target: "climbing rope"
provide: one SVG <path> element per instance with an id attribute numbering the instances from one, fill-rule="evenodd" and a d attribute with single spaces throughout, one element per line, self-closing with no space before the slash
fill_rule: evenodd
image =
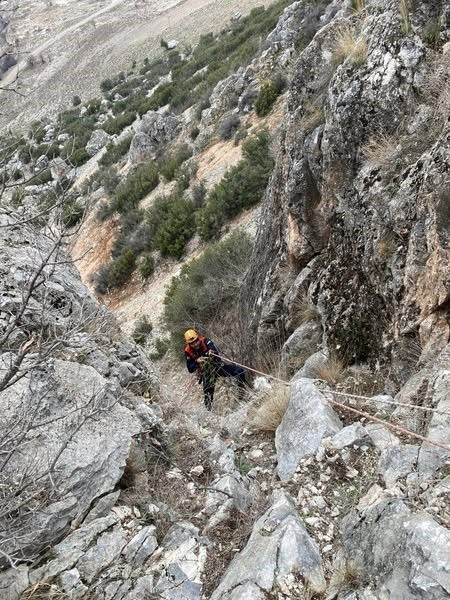
<path id="1" fill-rule="evenodd" d="M 367 419 L 383 425 L 395 431 L 442 449 L 446 450 L 450 452 L 450 446 L 439 442 L 434 441 L 408 429 L 371 415 L 370 414 L 341 403 L 333 399 L 327 398 L 330 403 L 343 410 L 352 412 Z M 291 383 L 272 375 L 257 370 L 226 357 L 227 356 L 210 353 L 210 355 L 234 364 L 242 368 L 278 382 L 287 386 L 291 386 Z M 431 407 L 422 407 L 410 404 L 405 404 L 392 401 L 385 401 L 401 407 L 407 406 L 415 409 L 427 410 L 433 412 L 450 416 L 450 413 L 445 412 Z M 363 400 L 367 402 L 371 400 L 371 397 L 360 396 L 331 390 L 323 393 L 341 396 Z"/>

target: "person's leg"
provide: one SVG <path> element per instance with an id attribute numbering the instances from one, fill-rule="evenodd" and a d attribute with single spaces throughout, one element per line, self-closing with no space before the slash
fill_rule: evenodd
<path id="1" fill-rule="evenodd" d="M 245 370 L 237 365 L 224 363 L 218 371 L 218 374 L 224 377 L 231 377 L 235 378 L 237 384 L 239 389 L 239 394 L 241 397 L 246 387 L 246 381 Z"/>
<path id="2" fill-rule="evenodd" d="M 212 408 L 212 404 L 214 392 L 214 379 L 210 377 L 204 376 L 203 378 L 203 382 L 204 402 L 205 406 L 209 412 Z"/>

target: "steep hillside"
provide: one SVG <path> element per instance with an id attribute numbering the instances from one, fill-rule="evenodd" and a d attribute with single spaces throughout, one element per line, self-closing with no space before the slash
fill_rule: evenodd
<path id="1" fill-rule="evenodd" d="M 187 46 L 196 41 L 200 35 L 213 30 L 220 30 L 237 11 L 248 12 L 254 7 L 271 3 L 257 0 L 246 0 L 245 4 L 232 0 L 225 3 L 211 0 L 189 0 L 181 2 L 175 0 L 126 3 L 122 0 L 100 0 L 94 3 L 74 1 L 56 3 L 25 1 L 18 3 L 9 0 L 0 7 L 0 13 L 8 23 L 7 36 L 12 57 L 18 62 L 16 67 L 13 60 L 4 65 L 3 71 L 8 71 L 2 78 L 0 90 L 5 87 L 18 90 L 20 94 L 0 92 L 0 98 L 8 103 L 8 111 L 0 114 L 0 123 L 4 125 L 14 120 L 15 125 L 26 126 L 30 121 L 53 115 L 58 111 L 68 107 L 74 95 L 86 99 L 96 96 L 101 80 L 115 75 L 120 71 L 128 71 L 134 61 L 141 61 L 145 56 L 156 55 L 162 38 L 175 39 Z"/>
<path id="2" fill-rule="evenodd" d="M 28 135 L 7 134 L 0 141 L 0 275 L 0 400 L 0 598 L 17 600 L 441 600 L 450 597 L 450 317 L 450 195 L 450 10 L 446 3 L 398 0 L 283 0 L 235 19 L 221 32 L 200 37 L 199 44 L 183 52 L 167 47 L 161 57 L 102 81 L 103 98 L 77 102 L 71 110 L 32 125 Z M 211 411 L 204 406 L 202 388 L 181 362 L 184 328 L 195 326 L 219 343 L 223 363 L 238 360 L 248 372 L 244 389 L 229 377 L 218 377 Z M 201 363 L 203 379 L 217 376 L 215 358 Z"/>

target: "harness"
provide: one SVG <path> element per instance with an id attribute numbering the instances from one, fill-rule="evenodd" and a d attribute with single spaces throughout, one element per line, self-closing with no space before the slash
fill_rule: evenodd
<path id="1" fill-rule="evenodd" d="M 185 351 L 189 356 L 191 359 L 195 361 L 198 357 L 197 353 L 194 350 L 188 343 L 185 347 Z M 205 336 L 199 336 L 198 340 L 199 339 L 201 344 L 201 348 L 204 354 L 207 354 L 208 350 L 208 349 Z"/>

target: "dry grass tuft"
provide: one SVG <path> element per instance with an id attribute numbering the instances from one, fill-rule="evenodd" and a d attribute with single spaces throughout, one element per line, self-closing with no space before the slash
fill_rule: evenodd
<path id="1" fill-rule="evenodd" d="M 346 368 L 342 359 L 336 354 L 332 353 L 325 363 L 323 363 L 315 368 L 315 373 L 316 377 L 332 385 L 336 385 L 344 380 L 346 372 Z"/>
<path id="2" fill-rule="evenodd" d="M 251 428 L 256 432 L 274 432 L 280 424 L 287 408 L 289 397 L 289 389 L 286 385 L 275 383 L 256 411 L 251 421 Z"/>
<path id="3" fill-rule="evenodd" d="M 358 14 L 365 10 L 365 0 L 352 0 L 352 8 L 354 12 Z"/>
<path id="4" fill-rule="evenodd" d="M 358 589 L 362 580 L 362 572 L 360 568 L 356 563 L 356 562 L 350 559 L 342 559 L 337 561 L 334 567 L 330 582 L 330 587 L 335 593 L 352 591 Z"/>
<path id="5" fill-rule="evenodd" d="M 320 321 L 320 314 L 316 306 L 309 301 L 306 296 L 304 296 L 296 301 L 293 308 L 292 320 L 299 326 L 306 322 L 313 321 Z"/>
<path id="6" fill-rule="evenodd" d="M 301 119 L 299 125 L 299 129 L 305 134 L 310 132 L 315 129 L 325 121 L 324 112 L 322 107 L 313 104 L 307 108 L 304 115 Z"/>
<path id="7" fill-rule="evenodd" d="M 366 61 L 368 52 L 367 42 L 363 37 L 358 35 L 352 27 L 343 27 L 339 32 L 337 36 L 332 58 L 333 63 L 337 66 L 342 63 L 347 59 L 355 65 L 361 65 Z"/>
<path id="8" fill-rule="evenodd" d="M 399 0 L 399 12 L 401 17 L 402 25 L 402 32 L 406 34 L 410 33 L 412 28 L 411 25 L 410 13 L 408 0 Z"/>
<path id="9" fill-rule="evenodd" d="M 59 587 L 54 584 L 45 582 L 38 582 L 24 591 L 20 597 L 21 600 L 64 600 L 69 599 L 69 595 L 62 591 L 61 591 Z"/>
<path id="10" fill-rule="evenodd" d="M 379 166 L 382 168 L 386 168 L 390 165 L 398 150 L 398 138 L 393 136 L 388 137 L 384 134 L 380 134 L 379 136 L 370 139 L 368 143 L 362 148 L 362 154 L 366 163 L 368 163 Z"/>

